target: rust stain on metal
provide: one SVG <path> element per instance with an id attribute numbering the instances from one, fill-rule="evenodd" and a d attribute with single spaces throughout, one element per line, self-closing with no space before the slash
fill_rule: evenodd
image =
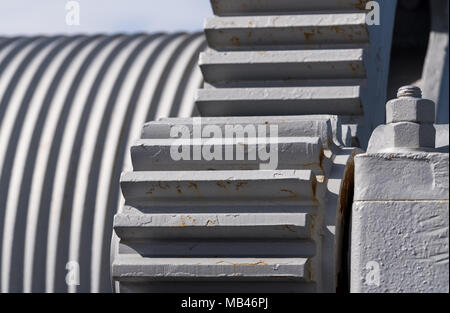
<path id="1" fill-rule="evenodd" d="M 170 187 L 170 185 L 166 183 L 161 183 L 163 182 L 159 181 L 158 182 L 159 189 L 160 188 L 164 190 L 169 189 Z"/>
<path id="2" fill-rule="evenodd" d="M 331 29 L 337 33 L 335 34 L 341 34 L 339 35 L 345 34 L 345 29 L 342 28 L 338 26 L 331 26 Z"/>
<path id="3" fill-rule="evenodd" d="M 309 281 L 314 281 L 313 272 L 311 269 L 311 266 L 308 266 L 308 277 Z"/>
<path id="4" fill-rule="evenodd" d="M 293 230 L 290 225 L 283 225 L 282 228 L 288 231 L 296 233 L 294 232 L 297 232 Z"/>
<path id="5" fill-rule="evenodd" d="M 196 218 L 192 218 L 191 216 L 187 216 L 187 218 L 191 223 L 192 224 L 196 224 Z"/>
<path id="6" fill-rule="evenodd" d="M 289 194 L 288 198 L 299 198 L 299 195 L 293 191 L 288 189 L 280 189 L 281 192 L 285 192 Z"/>
<path id="7" fill-rule="evenodd" d="M 226 189 L 226 185 L 223 183 L 225 182 L 219 181 L 215 183 L 217 184 L 216 185 L 222 188 Z"/>
<path id="8" fill-rule="evenodd" d="M 236 183 L 236 191 L 239 191 L 241 187 L 246 185 L 249 183 L 247 182 L 240 182 Z"/>
<path id="9" fill-rule="evenodd" d="M 200 194 L 200 191 L 198 185 L 194 182 L 190 181 L 192 182 L 188 182 L 188 186 L 189 188 L 193 188 L 194 189 L 196 193 Z"/>
<path id="10" fill-rule="evenodd" d="M 235 46 L 239 46 L 241 45 L 240 40 L 238 37 L 234 36 L 230 39 L 230 43 Z"/>
<path id="11" fill-rule="evenodd" d="M 361 10 L 365 10 L 368 0 L 360 0 L 356 1 L 352 1 L 348 3 L 349 5 L 350 6 L 355 8 L 356 9 Z"/>
<path id="12" fill-rule="evenodd" d="M 357 64 L 356 65 L 352 63 L 349 63 L 349 65 L 352 71 L 355 72 L 361 67 Z"/>
<path id="13" fill-rule="evenodd" d="M 313 40 L 315 35 L 314 32 L 305 32 L 303 33 L 306 40 L 308 41 Z"/>

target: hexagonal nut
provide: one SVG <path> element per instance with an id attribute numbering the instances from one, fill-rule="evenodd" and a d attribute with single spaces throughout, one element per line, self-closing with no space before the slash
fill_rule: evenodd
<path id="1" fill-rule="evenodd" d="M 406 122 L 427 123 L 435 123 L 435 103 L 431 100 L 418 98 L 406 97 L 401 98 L 393 99 L 386 104 L 386 123 Z"/>
<path id="2" fill-rule="evenodd" d="M 390 148 L 408 148 L 412 149 L 427 148 L 435 148 L 435 143 L 436 131 L 433 124 L 421 124 L 409 122 L 400 122 L 398 123 L 387 124 L 384 130 L 384 135 L 386 146 Z"/>

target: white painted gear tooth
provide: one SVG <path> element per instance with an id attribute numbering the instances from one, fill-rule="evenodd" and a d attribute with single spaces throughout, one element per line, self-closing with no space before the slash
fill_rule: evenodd
<path id="1" fill-rule="evenodd" d="M 302 80 L 318 78 L 323 79 L 345 78 L 352 79 L 364 79 L 366 75 L 363 61 L 364 49 L 343 49 L 341 50 L 300 50 L 278 51 L 244 51 L 222 52 L 209 50 L 201 54 L 199 60 L 199 64 L 206 82 L 215 85 L 228 81 L 236 81 L 247 80 L 251 81 L 266 80 Z"/>
<path id="2" fill-rule="evenodd" d="M 369 36 L 366 24 L 366 13 L 349 13 L 313 14 L 303 13 L 294 15 L 237 16 L 229 17 L 214 17 L 206 19 L 205 26 L 205 34 L 210 48 L 218 50 L 282 50 L 295 47 L 320 45 L 365 44 L 369 43 Z"/>
<path id="3" fill-rule="evenodd" d="M 341 114 L 350 115 L 362 113 L 361 90 L 359 86 L 319 87 L 302 87 L 244 88 L 231 88 L 201 89 L 197 91 L 196 103 L 200 113 L 209 116 L 249 116 L 255 114 L 256 110 L 260 115 L 278 115 L 276 114 L 291 115 L 324 114 Z"/>

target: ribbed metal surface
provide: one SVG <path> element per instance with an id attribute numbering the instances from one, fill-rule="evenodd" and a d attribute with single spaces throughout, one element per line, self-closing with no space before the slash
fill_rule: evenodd
<path id="1" fill-rule="evenodd" d="M 396 1 L 334 0 L 210 0 L 215 16 L 205 19 L 204 29 L 209 48 L 200 55 L 199 63 L 206 85 L 197 92 L 196 105 L 201 116 L 260 116 L 283 115 L 333 114 L 342 116 L 343 128 L 347 144 L 353 144 L 365 148 L 373 128 L 384 121 L 384 108 L 379 103 L 385 103 L 387 77 L 389 65 L 391 39 Z M 372 19 L 376 15 L 380 17 L 380 25 L 373 25 Z"/>
<path id="2" fill-rule="evenodd" d="M 87 292 L 110 291 L 109 249 L 113 216 L 122 201 L 119 188 L 119 176 L 123 169 L 131 168 L 129 148 L 133 139 L 138 138 L 144 122 L 162 117 L 174 116 L 189 117 L 194 111 L 193 97 L 203 80 L 197 65 L 198 53 L 205 48 L 204 37 L 200 34 L 180 34 L 171 35 L 157 34 L 152 35 L 74 36 L 0 38 L 0 228 L 1 292 L 57 292 L 74 291 Z M 66 265 L 70 261 L 78 261 L 80 266 L 80 286 L 68 288 L 65 281 Z"/>
<path id="3" fill-rule="evenodd" d="M 339 275 L 344 275 L 341 254 L 353 176 L 352 159 L 357 150 L 342 147 L 339 138 L 340 122 L 335 116 L 308 116 L 254 117 L 227 117 L 188 119 L 169 118 L 147 123 L 144 127 L 141 139 L 137 140 L 131 149 L 133 171 L 121 175 L 121 188 L 126 202 L 114 217 L 114 234 L 112 245 L 112 276 L 117 292 L 273 292 L 336 292 Z M 262 125 L 277 125 L 277 138 L 270 137 L 275 146 L 270 145 L 270 149 L 277 149 L 276 168 L 260 170 L 264 159 L 252 155 L 252 151 L 260 151 L 267 147 L 255 144 L 257 138 L 243 132 L 226 133 L 234 125 L 251 130 Z M 173 158 L 173 148 L 180 144 L 178 138 L 173 138 L 173 130 L 185 128 L 187 133 L 203 133 L 212 127 L 226 136 L 219 138 L 199 138 L 183 141 L 183 150 L 195 152 L 208 147 L 221 154 L 219 158 Z M 232 153 L 244 149 L 242 158 L 227 158 L 227 151 Z"/>
<path id="4" fill-rule="evenodd" d="M 197 100 L 197 107 L 202 116 L 304 115 L 311 114 L 363 115 L 363 92 L 367 79 L 366 62 L 370 40 L 364 4 L 358 6 L 353 2 L 346 4 L 347 10 L 342 12 L 339 1 L 315 1 L 313 5 L 307 5 L 309 1 L 238 1 L 219 1 L 211 1 L 216 16 L 205 20 L 205 32 L 209 49 L 200 55 L 199 64 L 206 83 L 205 88 L 198 91 Z"/>

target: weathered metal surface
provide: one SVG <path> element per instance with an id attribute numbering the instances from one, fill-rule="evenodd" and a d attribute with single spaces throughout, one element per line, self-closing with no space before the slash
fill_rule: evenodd
<path id="1" fill-rule="evenodd" d="M 365 70 L 363 62 L 363 57 L 364 53 L 363 49 L 343 49 L 339 51 L 328 50 L 270 51 L 259 52 L 249 51 L 241 51 L 230 54 L 227 52 L 218 52 L 211 49 L 201 55 L 199 62 L 205 81 L 212 85 L 219 85 L 228 81 L 235 81 L 248 80 L 255 81 L 309 79 L 319 78 L 328 79 L 332 79 L 338 77 L 351 79 L 352 78 L 365 78 Z"/>
<path id="2" fill-rule="evenodd" d="M 449 153 L 438 153 L 435 147 L 434 104 L 431 100 L 431 112 L 421 112 L 417 110 L 420 103 L 420 89 L 409 86 L 400 90 L 400 103 L 390 102 L 387 116 L 391 123 L 374 134 L 369 153 L 355 156 L 355 191 L 352 215 L 351 264 L 351 292 L 449 292 L 449 188 L 448 175 Z M 434 118 L 430 120 L 426 119 L 430 114 Z M 392 122 L 394 116 L 398 122 Z M 425 120 L 429 123 L 418 122 Z M 404 98 L 405 94 L 411 97 Z"/>
<path id="3" fill-rule="evenodd" d="M 355 149 L 343 148 L 337 131 L 342 126 L 331 116 L 313 116 L 291 117 L 205 118 L 200 127 L 216 126 L 223 128 L 230 125 L 254 126 L 261 125 L 280 125 L 280 131 L 277 140 L 279 168 L 261 171 L 257 165 L 261 160 L 251 160 L 251 135 L 245 133 L 222 138 L 224 142 L 230 141 L 235 148 L 240 145 L 244 146 L 245 158 L 230 160 L 172 160 L 168 149 L 174 144 L 170 128 L 184 126 L 195 132 L 196 119 L 165 119 L 145 124 L 142 134 L 145 139 L 138 140 L 131 150 L 134 171 L 122 173 L 121 184 L 126 203 L 114 219 L 112 275 L 116 291 L 165 292 L 189 291 L 194 292 L 231 291 L 247 288 L 247 292 L 262 290 L 277 292 L 287 291 L 322 292 L 335 292 L 341 265 L 342 238 L 352 181 L 352 161 Z M 186 146 L 191 148 L 208 142 L 186 140 Z"/>
<path id="4" fill-rule="evenodd" d="M 422 92 L 419 87 L 413 86 L 404 86 L 399 89 L 398 94 L 398 98 L 388 101 L 386 105 L 386 125 L 382 125 L 377 128 L 372 135 L 369 145 L 368 152 L 382 151 L 387 152 L 391 151 L 395 152 L 406 151 L 433 151 L 436 146 L 436 128 L 434 124 L 435 120 L 435 103 L 428 99 L 421 99 Z"/>
<path id="5" fill-rule="evenodd" d="M 311 1 L 294 1 L 290 0 L 274 1 L 234 0 L 230 1 L 214 0 L 210 2 L 216 16 L 205 20 L 205 32 L 209 49 L 200 55 L 200 66 L 206 83 L 204 89 L 198 90 L 196 104 L 201 116 L 230 116 L 336 114 L 345 117 L 343 130 L 346 134 L 346 142 L 358 143 L 365 149 L 371 131 L 384 120 L 379 104 L 385 102 L 390 45 L 396 1 L 383 1 L 379 7 L 366 6 L 369 1 L 341 1 L 333 0 Z M 369 25 L 368 21 L 373 13 L 382 19 L 380 25 Z"/>
<path id="6" fill-rule="evenodd" d="M 239 16 L 233 17 L 215 17 L 207 19 L 205 23 L 205 32 L 209 47 L 218 50 L 245 50 L 249 49 L 264 50 L 280 50 L 308 45 L 327 44 L 360 44 L 369 42 L 369 36 L 366 24 L 366 13 L 347 13 L 313 14 L 291 15 Z"/>
<path id="7" fill-rule="evenodd" d="M 314 86 L 286 87 L 267 87 L 263 86 L 254 88 L 233 88 L 213 89 L 207 88 L 198 90 L 196 103 L 200 113 L 209 116 L 246 116 L 255 114 L 266 115 L 294 115 L 317 114 L 352 114 L 356 112 L 362 112 L 361 97 L 361 90 L 359 86 L 320 87 Z"/>

